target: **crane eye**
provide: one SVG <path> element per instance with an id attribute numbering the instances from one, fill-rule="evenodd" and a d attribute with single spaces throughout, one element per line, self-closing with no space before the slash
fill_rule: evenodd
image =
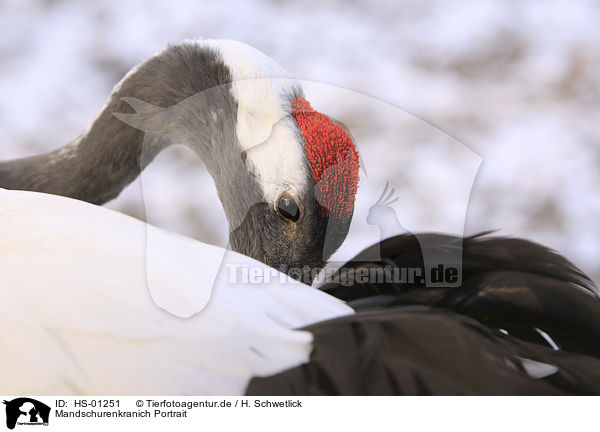
<path id="1" fill-rule="evenodd" d="M 277 202 L 277 211 L 283 218 L 293 222 L 297 222 L 300 217 L 300 210 L 298 205 L 296 201 L 288 194 L 284 192 L 279 198 Z"/>

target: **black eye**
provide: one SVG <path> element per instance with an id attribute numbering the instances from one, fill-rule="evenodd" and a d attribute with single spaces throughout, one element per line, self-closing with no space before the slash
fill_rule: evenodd
<path id="1" fill-rule="evenodd" d="M 277 202 L 277 210 L 280 215 L 284 218 L 290 221 L 295 222 L 299 220 L 300 214 L 300 210 L 298 205 L 294 199 L 288 194 L 284 192 L 279 198 Z"/>

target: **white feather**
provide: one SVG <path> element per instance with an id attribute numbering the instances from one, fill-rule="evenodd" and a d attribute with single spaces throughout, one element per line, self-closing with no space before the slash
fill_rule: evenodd
<path id="1" fill-rule="evenodd" d="M 0 351 L 0 394 L 241 394 L 252 376 L 270 375 L 306 362 L 312 349 L 311 333 L 293 329 L 353 312 L 349 307 L 332 297 L 286 277 L 271 278 L 271 283 L 247 284 L 230 282 L 229 264 L 265 268 L 263 264 L 244 256 L 163 231 L 111 210 L 67 198 L 44 194 L 0 189 Z M 149 248 L 146 273 L 146 241 Z"/>

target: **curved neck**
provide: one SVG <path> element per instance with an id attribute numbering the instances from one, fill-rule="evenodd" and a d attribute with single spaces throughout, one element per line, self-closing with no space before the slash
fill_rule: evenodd
<path id="1" fill-rule="evenodd" d="M 193 117 L 182 120 L 189 125 L 194 124 L 195 128 L 187 128 L 189 134 L 200 135 L 183 141 L 198 151 L 215 181 L 218 190 L 228 187 L 218 179 L 218 165 L 231 162 L 221 160 L 232 155 L 217 148 L 219 144 L 231 146 L 235 142 L 235 103 L 229 91 L 231 77 L 228 69 L 213 51 L 189 44 L 170 47 L 133 69 L 115 88 L 103 110 L 89 128 L 77 139 L 64 147 L 50 153 L 0 163 L 0 187 L 9 189 L 30 190 L 66 196 L 98 204 L 104 203 L 116 197 L 129 183 L 133 181 L 161 150 L 174 142 L 172 137 L 137 129 L 115 117 L 114 113 L 135 113 L 131 106 L 120 98 L 135 98 L 154 106 L 167 109 L 207 89 L 212 89 L 220 97 L 210 97 L 213 106 L 198 106 L 193 108 Z M 219 113 L 219 122 L 214 119 L 215 113 Z M 153 126 L 160 129 L 163 125 L 157 124 Z"/>
<path id="2" fill-rule="evenodd" d="M 114 198 L 131 182 L 138 176 L 142 168 L 140 162 L 144 132 L 116 124 L 116 119 L 110 119 L 109 106 L 92 125 L 89 130 L 73 142 L 64 147 L 49 153 L 0 163 L 0 187 L 8 189 L 27 190 L 66 196 L 98 204 L 102 204 Z"/>

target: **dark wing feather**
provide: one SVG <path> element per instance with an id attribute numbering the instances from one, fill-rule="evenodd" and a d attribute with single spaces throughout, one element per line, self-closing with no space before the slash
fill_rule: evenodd
<path id="1" fill-rule="evenodd" d="M 482 323 L 495 328 L 503 328 L 526 340 L 547 344 L 536 329 L 544 330 L 564 350 L 600 356 L 600 297 L 594 283 L 566 258 L 543 246 L 523 239 L 496 237 L 488 237 L 484 234 L 465 238 L 436 234 L 424 234 L 417 236 L 407 234 L 388 239 L 363 251 L 340 269 L 339 273 L 348 269 L 393 267 L 398 268 L 420 268 L 424 273 L 423 251 L 448 266 L 456 266 L 462 269 L 462 284 L 457 287 L 426 287 L 423 281 L 396 283 L 379 283 L 372 281 L 345 286 L 339 283 L 326 283 L 323 290 L 350 303 L 356 309 L 379 306 L 402 305 L 427 305 L 450 310 L 478 319 Z"/>
<path id="2" fill-rule="evenodd" d="M 494 271 L 479 274 L 466 280 L 461 287 L 448 289 L 443 299 L 437 302 L 438 306 L 472 317 L 493 328 L 502 328 L 527 340 L 541 340 L 536 328 L 547 333 L 560 348 L 568 351 L 584 353 L 600 357 L 600 302 L 594 294 L 569 282 L 537 274 L 509 271 Z"/>
<path id="3" fill-rule="evenodd" d="M 310 362 L 274 376 L 253 379 L 246 390 L 249 395 L 486 395 L 587 394 L 600 394 L 600 359 L 557 351 L 493 331 L 470 318 L 450 312 L 423 307 L 395 307 L 387 309 L 360 312 L 356 315 L 316 324 L 305 329 L 314 334 L 314 348 Z M 523 358 L 543 362 L 558 367 L 558 371 L 544 379 L 531 378 L 521 364 Z"/>
<path id="4" fill-rule="evenodd" d="M 423 254 L 447 265 L 462 268 L 462 283 L 458 286 L 426 286 L 422 280 L 396 282 L 368 281 L 347 286 L 339 281 L 326 283 L 322 290 L 349 302 L 357 314 L 317 324 L 304 329 L 314 334 L 314 350 L 308 363 L 273 376 L 252 379 L 247 394 L 370 395 L 407 394 L 413 395 L 496 394 L 524 395 L 537 394 L 600 394 L 600 300 L 594 284 L 568 260 L 543 246 L 524 240 L 479 235 L 464 239 L 440 234 L 396 236 L 366 250 L 342 267 L 337 277 L 347 269 L 395 267 L 424 269 Z M 552 349 L 546 339 L 549 335 L 561 350 Z M 538 368 L 535 373 L 528 368 Z"/>

